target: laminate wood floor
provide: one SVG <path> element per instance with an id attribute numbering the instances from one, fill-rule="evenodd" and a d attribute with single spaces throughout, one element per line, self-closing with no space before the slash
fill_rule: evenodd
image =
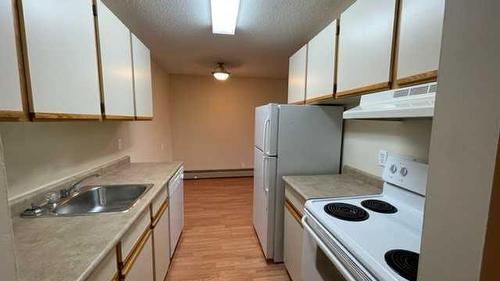
<path id="1" fill-rule="evenodd" d="M 233 179 L 219 179 L 185 180 L 185 227 L 166 279 L 170 281 L 193 280 L 236 280 L 275 281 L 290 280 L 283 264 L 277 264 L 267 263 L 261 251 L 252 223 L 252 200 L 253 178 L 235 178 Z"/>

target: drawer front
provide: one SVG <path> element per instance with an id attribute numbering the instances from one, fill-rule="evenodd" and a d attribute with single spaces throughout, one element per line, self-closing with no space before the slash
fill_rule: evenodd
<path id="1" fill-rule="evenodd" d="M 167 200 L 168 196 L 168 193 L 167 184 L 166 184 L 157 195 L 153 200 L 152 205 L 152 211 L 153 217 L 154 219 L 157 215 L 163 203 Z"/>
<path id="2" fill-rule="evenodd" d="M 108 254 L 100 263 L 87 279 L 87 281 L 110 281 L 117 277 L 117 271 L 118 273 L 116 251 L 114 247 Z"/>
<path id="3" fill-rule="evenodd" d="M 285 191 L 285 197 L 290 203 L 301 215 L 302 216 L 304 212 L 304 210 L 305 200 L 295 191 L 293 189 L 290 185 L 286 184 Z"/>
<path id="4" fill-rule="evenodd" d="M 123 237 L 122 240 L 121 250 L 123 261 L 130 255 L 131 251 L 136 243 L 150 226 L 151 221 L 150 212 L 150 208 L 146 208 L 137 220 L 126 233 Z"/>

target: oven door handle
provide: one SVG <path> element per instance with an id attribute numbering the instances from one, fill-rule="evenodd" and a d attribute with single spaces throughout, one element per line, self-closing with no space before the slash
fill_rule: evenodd
<path id="1" fill-rule="evenodd" d="M 312 237 L 319 247 L 323 252 L 332 262 L 345 279 L 347 281 L 357 281 L 338 259 L 328 248 L 325 244 L 314 232 L 307 222 L 307 216 L 303 216 L 303 223 L 304 229 L 307 233 L 309 235 Z"/>

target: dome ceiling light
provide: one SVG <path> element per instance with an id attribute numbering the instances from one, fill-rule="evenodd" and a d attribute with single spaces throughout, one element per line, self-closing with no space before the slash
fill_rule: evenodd
<path id="1" fill-rule="evenodd" d="M 225 63 L 217 63 L 218 65 L 215 70 L 215 71 L 211 72 L 215 79 L 216 79 L 220 81 L 224 81 L 228 79 L 230 75 L 230 73 L 225 69 L 224 64 Z"/>

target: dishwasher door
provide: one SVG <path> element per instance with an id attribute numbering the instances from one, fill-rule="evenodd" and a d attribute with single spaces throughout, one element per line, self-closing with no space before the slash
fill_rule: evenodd
<path id="1" fill-rule="evenodd" d="M 169 207 L 170 229 L 170 257 L 172 257 L 174 253 L 183 229 L 184 225 L 184 201 L 183 178 L 183 169 L 181 168 L 176 174 L 169 182 Z"/>

